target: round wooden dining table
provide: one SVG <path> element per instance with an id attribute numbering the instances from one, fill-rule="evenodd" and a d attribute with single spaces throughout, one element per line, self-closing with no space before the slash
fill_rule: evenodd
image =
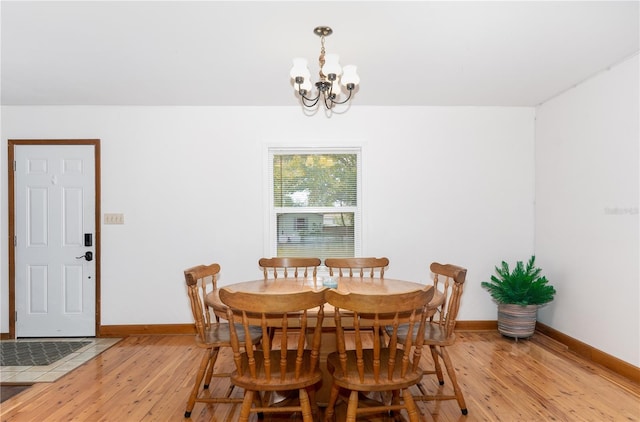
<path id="1" fill-rule="evenodd" d="M 310 290 L 319 290 L 332 288 L 345 293 L 373 294 L 379 295 L 405 293 L 423 289 L 429 287 L 434 288 L 431 284 L 427 285 L 417 282 L 386 278 L 354 277 L 341 277 L 315 276 L 317 277 L 264 278 L 230 284 L 223 286 L 229 290 L 263 294 L 286 293 L 293 293 Z M 331 376 L 326 369 L 326 359 L 329 353 L 337 350 L 335 334 L 330 328 L 334 326 L 334 308 L 326 304 L 324 308 L 324 324 L 328 328 L 323 331 L 320 358 L 320 366 L 323 372 L 323 381 L 315 396 L 319 405 L 327 404 L 331 385 Z M 216 315 L 226 319 L 226 307 L 219 298 L 218 290 L 214 290 L 207 295 L 205 301 L 214 311 Z M 445 298 L 440 291 L 435 290 L 434 295 L 428 306 L 428 313 L 433 315 L 442 304 Z"/>
<path id="2" fill-rule="evenodd" d="M 427 285 L 417 282 L 386 278 L 352 277 L 338 277 L 319 276 L 315 277 L 299 277 L 260 279 L 235 283 L 221 286 L 234 291 L 269 294 L 278 293 L 293 293 L 302 291 L 332 288 L 344 293 L 375 294 L 375 295 L 404 293 L 422 289 L 427 287 Z M 206 304 L 213 308 L 214 312 L 220 316 L 226 318 L 226 307 L 219 299 L 218 290 L 209 293 L 206 297 Z M 441 305 L 444 298 L 441 292 L 436 291 L 433 298 L 429 304 L 429 309 L 434 311 Z M 327 315 L 325 310 L 325 317 L 334 315 Z"/>

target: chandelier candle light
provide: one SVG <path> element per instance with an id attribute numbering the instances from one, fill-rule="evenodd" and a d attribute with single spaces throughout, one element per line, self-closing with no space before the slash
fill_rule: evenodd
<path id="1" fill-rule="evenodd" d="M 354 90 L 361 80 L 356 72 L 357 68 L 355 65 L 347 65 L 342 68 L 339 63 L 339 56 L 335 54 L 325 54 L 325 37 L 331 35 L 333 31 L 330 27 L 320 26 L 314 29 L 314 33 L 321 37 L 321 47 L 319 59 L 319 75 L 320 79 L 315 85 L 317 92 L 312 93 L 312 85 L 310 81 L 310 72 L 307 66 L 307 60 L 303 58 L 293 58 L 293 66 L 290 72 L 296 92 L 300 95 L 303 106 L 310 108 L 315 107 L 322 97 L 326 109 L 332 109 L 335 105 L 347 103 L 351 98 Z M 343 86 L 349 94 L 346 99 L 341 100 L 342 88 Z"/>

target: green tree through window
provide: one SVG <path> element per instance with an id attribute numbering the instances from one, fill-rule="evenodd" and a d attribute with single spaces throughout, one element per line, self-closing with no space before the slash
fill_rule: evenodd
<path id="1" fill-rule="evenodd" d="M 273 167 L 274 183 L 274 204 L 278 207 L 294 207 L 298 206 L 317 207 L 357 206 L 357 156 L 353 154 L 326 154 L 318 155 L 309 154 L 305 155 L 274 155 Z"/>

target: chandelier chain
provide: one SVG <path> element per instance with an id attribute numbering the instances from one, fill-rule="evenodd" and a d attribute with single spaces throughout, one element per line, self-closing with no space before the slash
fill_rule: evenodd
<path id="1" fill-rule="evenodd" d="M 321 80 L 325 80 L 327 76 L 323 73 L 323 69 L 325 62 L 325 36 L 321 34 L 321 49 L 319 59 L 319 67 L 320 65 L 319 74 Z"/>

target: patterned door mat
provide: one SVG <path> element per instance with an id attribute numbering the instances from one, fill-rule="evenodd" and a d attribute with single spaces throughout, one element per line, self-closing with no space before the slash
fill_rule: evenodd
<path id="1" fill-rule="evenodd" d="M 39 366 L 48 365 L 87 345 L 92 343 L 88 341 L 38 341 L 12 342 L 0 342 L 0 366 Z"/>

